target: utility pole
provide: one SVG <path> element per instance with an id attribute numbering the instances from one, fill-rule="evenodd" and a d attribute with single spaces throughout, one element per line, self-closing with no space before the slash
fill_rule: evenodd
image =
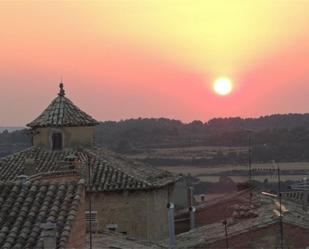
<path id="1" fill-rule="evenodd" d="M 91 171 L 91 165 L 88 159 L 88 181 L 89 193 L 88 191 L 89 197 L 89 235 L 90 245 L 90 249 L 92 249 L 92 192 L 91 194 L 92 188 Z"/>
<path id="2" fill-rule="evenodd" d="M 252 166 L 252 144 L 251 131 L 247 131 L 249 132 L 248 145 L 249 146 L 248 151 L 248 159 L 249 175 L 249 182 L 251 182 L 252 178 L 252 168 L 251 170 Z"/>
<path id="3" fill-rule="evenodd" d="M 229 249 L 228 235 L 227 226 L 227 220 L 224 220 L 223 223 L 225 231 L 225 235 L 226 249 Z"/>
<path id="4" fill-rule="evenodd" d="M 193 188 L 191 185 L 188 189 L 189 208 L 190 220 L 190 229 L 194 229 L 196 225 L 195 219 L 195 215 L 196 209 L 194 206 L 193 195 Z"/>
<path id="5" fill-rule="evenodd" d="M 302 180 L 304 180 L 304 184 L 303 195 L 303 209 L 306 213 L 307 212 L 308 198 L 308 186 L 307 188 L 308 184 L 307 186 L 308 182 L 307 177 L 306 177 Z"/>
<path id="6" fill-rule="evenodd" d="M 280 170 L 278 163 L 277 165 L 278 182 L 278 189 L 279 205 L 279 217 L 280 233 L 280 247 L 281 249 L 285 248 L 283 246 L 283 223 L 282 208 L 282 204 L 281 187 Z"/>
<path id="7" fill-rule="evenodd" d="M 253 196 L 251 183 L 252 181 L 252 130 L 247 130 L 248 134 L 248 172 L 250 188 L 249 204 L 251 208 L 252 202 L 252 200 Z M 252 236 L 251 232 L 251 228 L 249 228 L 249 239 L 251 242 L 251 236 Z"/>

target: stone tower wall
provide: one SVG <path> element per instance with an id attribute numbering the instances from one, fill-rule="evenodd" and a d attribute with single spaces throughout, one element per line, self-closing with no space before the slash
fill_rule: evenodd
<path id="1" fill-rule="evenodd" d="M 63 145 L 63 149 L 70 148 L 77 148 L 82 147 L 91 148 L 94 144 L 94 132 L 95 126 L 84 126 L 82 127 L 69 127 L 53 128 L 49 127 L 43 128 L 38 128 L 35 130 L 39 133 L 33 136 L 33 145 L 42 147 L 48 149 L 52 149 L 52 134 L 58 132 L 62 133 Z"/>

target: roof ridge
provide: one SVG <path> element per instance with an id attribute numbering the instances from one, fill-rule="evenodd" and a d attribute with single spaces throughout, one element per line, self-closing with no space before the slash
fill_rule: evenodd
<path id="1" fill-rule="evenodd" d="M 119 167 L 115 167 L 115 166 L 111 164 L 110 167 L 114 168 L 115 169 L 132 178 L 140 182 L 142 182 L 150 187 L 154 187 L 155 185 L 152 183 L 150 183 L 143 179 L 137 178 L 137 177 L 130 174 Z M 103 160 L 105 159 L 101 158 L 102 156 L 103 155 L 99 155 L 92 151 L 88 150 L 86 151 L 88 152 L 94 156 L 96 156 L 98 159 Z"/>
<path id="2" fill-rule="evenodd" d="M 45 172 L 52 172 L 52 174 L 59 174 L 61 162 L 66 159 L 68 155 L 73 152 L 78 153 L 78 158 L 81 162 L 74 162 L 74 165 L 79 168 L 81 175 L 84 179 L 87 179 L 87 174 L 86 165 L 91 164 L 93 171 L 93 183 L 94 191 L 108 191 L 154 189 L 161 188 L 176 181 L 177 179 L 174 175 L 164 174 L 164 171 L 147 166 L 142 163 L 138 165 L 125 161 L 124 158 L 118 158 L 116 153 L 109 154 L 108 151 L 102 151 L 102 155 L 100 156 L 99 151 L 94 151 L 86 148 L 72 149 L 67 149 L 59 151 L 51 151 L 38 146 L 33 146 L 20 152 L 15 153 L 0 159 L 0 180 L 6 181 L 16 179 L 17 176 L 23 174 L 25 159 L 30 158 L 34 158 L 35 173 L 42 174 Z"/>

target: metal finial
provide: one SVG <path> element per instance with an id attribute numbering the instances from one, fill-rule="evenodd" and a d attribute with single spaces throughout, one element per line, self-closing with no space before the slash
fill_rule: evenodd
<path id="1" fill-rule="evenodd" d="M 60 96 L 64 96 L 65 94 L 64 85 L 62 82 L 59 84 L 60 90 L 58 94 Z"/>

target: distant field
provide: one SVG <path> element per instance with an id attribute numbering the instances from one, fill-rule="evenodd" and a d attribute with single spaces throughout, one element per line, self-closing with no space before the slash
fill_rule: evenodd
<path id="1" fill-rule="evenodd" d="M 177 174 L 183 174 L 185 175 L 190 174 L 193 176 L 197 177 L 201 180 L 207 182 L 218 182 L 220 175 L 218 174 L 226 171 L 237 170 L 242 170 L 245 174 L 249 167 L 240 165 L 236 166 L 230 165 L 217 166 L 209 167 L 211 166 L 204 167 L 200 167 L 187 165 L 185 166 L 173 166 L 159 167 L 161 168 Z M 291 163 L 280 163 L 279 166 L 281 170 L 303 170 L 307 171 L 309 176 L 309 162 L 293 162 Z M 306 175 L 282 175 L 282 181 L 292 180 L 294 181 L 301 180 Z M 264 164 L 253 164 L 252 168 L 264 169 L 275 168 L 271 163 L 266 163 Z M 270 181 L 276 181 L 276 178 L 266 175 L 253 176 L 253 180 L 262 181 L 266 178 Z M 245 180 L 248 178 L 245 176 L 229 176 L 236 182 L 240 182 Z M 217 172 L 218 176 L 215 175 Z"/>
<path id="2" fill-rule="evenodd" d="M 191 147 L 187 147 L 169 148 L 162 148 L 158 149 L 154 148 L 145 150 L 139 153 L 136 153 L 132 155 L 128 155 L 126 156 L 135 159 L 155 158 L 178 159 L 192 159 L 207 158 L 211 158 L 219 152 L 222 152 L 223 154 L 227 154 L 231 152 L 246 152 L 248 149 L 245 147 L 234 147 L 214 146 L 195 146 Z"/>

